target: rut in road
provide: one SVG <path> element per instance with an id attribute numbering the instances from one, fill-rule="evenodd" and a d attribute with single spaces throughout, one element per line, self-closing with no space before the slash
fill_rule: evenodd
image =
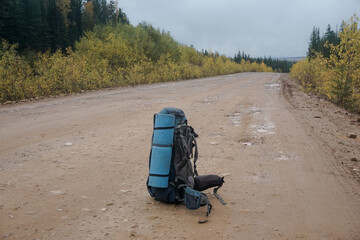
<path id="1" fill-rule="evenodd" d="M 306 133 L 300 120 L 291 110 L 291 106 L 281 94 L 280 73 L 244 73 L 218 77 L 108 90 L 0 108 L 0 236 L 4 239 L 186 239 L 194 238 L 201 239 L 360 239 L 360 205 L 358 184 L 347 186 L 352 180 L 343 181 L 342 170 L 333 166 L 331 152 L 323 151 L 319 143 Z M 184 206 L 164 204 L 154 201 L 147 192 L 145 183 L 147 178 L 153 114 L 168 106 L 184 109 L 189 123 L 200 136 L 198 140 L 199 153 L 198 168 L 199 174 L 213 174 L 225 175 L 225 185 L 218 191 L 228 204 L 223 206 L 210 194 L 213 210 L 206 224 L 197 224 L 198 220 L 204 220 L 205 207 L 195 211 L 188 210 Z"/>

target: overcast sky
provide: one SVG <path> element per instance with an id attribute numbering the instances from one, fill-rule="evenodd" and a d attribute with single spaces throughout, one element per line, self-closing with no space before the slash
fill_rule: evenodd
<path id="1" fill-rule="evenodd" d="M 360 15 L 360 0 L 118 0 L 118 5 L 128 16 L 132 25 L 136 25 L 140 22 L 145 21 L 162 30 L 168 31 L 180 43 L 193 46 L 199 50 L 206 49 L 233 57 L 239 50 L 256 57 L 270 56 L 275 57 L 297 57 L 306 55 L 309 38 L 313 26 L 320 27 L 321 35 L 324 33 L 328 24 L 335 28 L 340 25 L 342 20 L 348 21 L 353 14 Z"/>

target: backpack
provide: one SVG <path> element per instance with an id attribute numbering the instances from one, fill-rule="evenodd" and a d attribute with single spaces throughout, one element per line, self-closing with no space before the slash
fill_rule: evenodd
<path id="1" fill-rule="evenodd" d="M 164 108 L 159 113 L 154 115 L 154 126 L 152 138 L 152 142 L 149 160 L 149 175 L 147 181 L 147 186 L 150 196 L 155 198 L 155 200 L 167 203 L 183 203 L 189 209 L 197 209 L 202 206 L 207 206 L 206 217 L 211 212 L 212 206 L 207 195 L 201 192 L 202 191 L 212 187 L 216 187 L 213 193 L 224 206 L 226 204 L 216 192 L 224 184 L 224 178 L 217 175 L 198 175 L 196 164 L 198 157 L 198 149 L 196 139 L 198 136 L 192 127 L 187 125 L 187 120 L 183 111 L 178 108 Z"/>

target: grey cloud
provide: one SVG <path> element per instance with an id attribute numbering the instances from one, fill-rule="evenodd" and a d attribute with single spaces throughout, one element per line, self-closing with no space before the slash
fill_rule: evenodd
<path id="1" fill-rule="evenodd" d="M 360 10 L 360 1 L 354 0 L 250 0 L 191 0 L 176 1 L 172 0 L 121 0 L 118 4 L 128 16 L 132 24 L 137 25 L 140 21 L 145 21 L 155 26 L 170 32 L 173 37 L 181 43 L 195 46 L 198 50 L 205 49 L 215 51 L 231 56 L 240 50 L 250 54 L 255 57 L 269 56 L 280 57 L 286 57 L 305 56 L 310 34 L 313 26 L 317 26 L 324 32 L 328 23 L 334 28 L 344 20 L 348 20 L 355 12 Z"/>

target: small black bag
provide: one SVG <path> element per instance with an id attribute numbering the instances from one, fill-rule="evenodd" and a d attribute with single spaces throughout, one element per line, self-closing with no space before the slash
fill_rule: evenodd
<path id="1" fill-rule="evenodd" d="M 221 186 L 224 182 L 224 177 L 221 177 L 217 175 L 199 175 L 195 177 L 195 181 L 194 188 L 196 190 L 201 191 L 205 190 L 209 188 Z"/>

